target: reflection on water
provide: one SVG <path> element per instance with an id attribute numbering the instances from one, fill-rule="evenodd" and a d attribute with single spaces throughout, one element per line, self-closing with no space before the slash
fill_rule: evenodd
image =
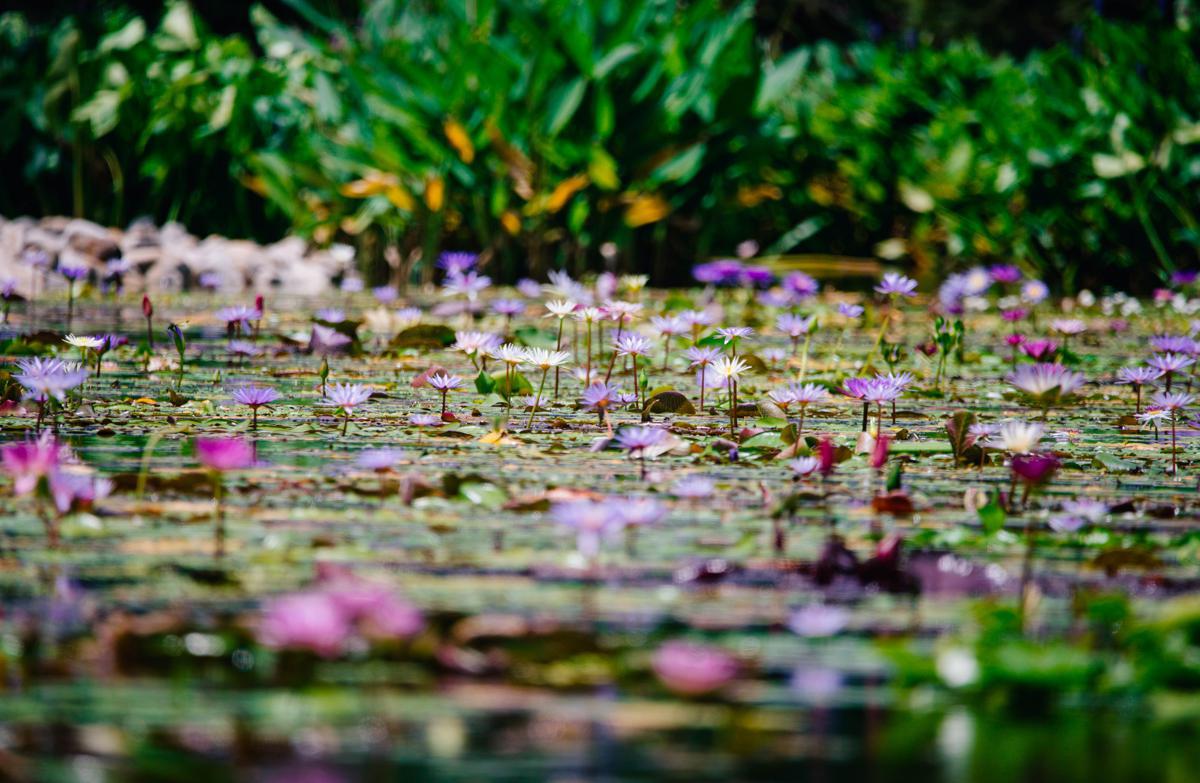
<path id="1" fill-rule="evenodd" d="M 1195 745 L 1150 725 L 1111 715 L 1073 712 L 1069 716 L 1023 721 L 964 707 L 903 711 L 856 707 L 737 707 L 713 704 L 695 705 L 693 726 L 679 706 L 654 701 L 627 705 L 598 694 L 573 696 L 464 690 L 441 696 L 384 696 L 343 689 L 300 694 L 257 692 L 212 700 L 201 694 L 140 684 L 148 701 L 131 702 L 102 688 L 28 694 L 7 701 L 2 709 L 0 772 L 7 780 L 104 782 L 115 781 L 260 781 L 264 783 L 353 783 L 380 780 L 507 781 L 736 781 L 741 780 L 990 782 L 1029 781 L 1097 783 L 1139 780 L 1192 780 L 1200 754 Z M 817 685 L 829 683 L 827 673 L 811 669 L 796 676 Z M 178 723 L 169 718 L 186 710 L 189 717 Z"/>

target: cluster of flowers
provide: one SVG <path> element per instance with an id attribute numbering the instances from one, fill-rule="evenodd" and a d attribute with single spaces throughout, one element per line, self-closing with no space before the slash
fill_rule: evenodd
<path id="1" fill-rule="evenodd" d="M 13 482 L 13 493 L 18 496 L 33 495 L 50 502 L 58 516 L 88 509 L 111 493 L 113 485 L 110 480 L 96 476 L 74 458 L 70 451 L 48 433 L 35 440 L 11 443 L 0 446 L 0 463 Z"/>
<path id="2" fill-rule="evenodd" d="M 400 642 L 416 637 L 424 627 L 424 619 L 419 609 L 384 586 L 347 576 L 338 576 L 314 589 L 280 597 L 267 603 L 258 627 L 258 637 L 263 644 L 274 649 L 310 652 L 328 658 L 338 657 L 359 642 Z"/>

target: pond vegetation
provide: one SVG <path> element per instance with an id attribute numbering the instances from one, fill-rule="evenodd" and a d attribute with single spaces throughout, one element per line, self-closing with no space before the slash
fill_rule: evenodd
<path id="1" fill-rule="evenodd" d="M 1200 708 L 1200 541 L 1197 520 L 1195 277 L 1183 273 L 1151 301 L 1118 294 L 1050 300 L 1042 283 L 1007 265 L 969 270 L 928 295 L 897 273 L 859 292 L 733 260 L 696 267 L 700 288 L 652 290 L 637 276 L 495 287 L 471 255 L 445 254 L 437 286 L 365 292 L 352 280 L 324 300 L 232 302 L 211 293 L 132 295 L 29 259 L 41 299 L 6 296 L 0 377 L 3 505 L 0 739 L 6 774 L 37 780 L 359 780 L 381 773 L 454 780 L 577 778 L 692 780 L 839 774 L 870 778 L 1119 780 L 1184 779 L 1197 760 L 1191 737 Z"/>

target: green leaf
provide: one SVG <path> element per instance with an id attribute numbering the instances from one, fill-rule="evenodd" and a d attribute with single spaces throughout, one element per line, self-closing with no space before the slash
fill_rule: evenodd
<path id="1" fill-rule="evenodd" d="M 196 49 L 200 46 L 191 8 L 186 2 L 172 3 L 161 24 L 161 31 L 163 35 L 159 40 L 159 48 L 165 51 L 173 51 L 181 49 Z"/>
<path id="2" fill-rule="evenodd" d="M 230 85 L 222 90 L 216 107 L 210 116 L 208 130 L 217 131 L 226 127 L 232 119 L 237 91 L 236 86 Z"/>
<path id="3" fill-rule="evenodd" d="M 503 489 L 489 482 L 463 482 L 459 488 L 459 495 L 471 503 L 493 510 L 501 508 L 508 498 Z"/>
<path id="4" fill-rule="evenodd" d="M 317 73 L 314 80 L 315 88 L 315 111 L 318 119 L 328 122 L 334 122 L 340 117 L 342 108 L 341 100 L 333 83 L 325 73 Z"/>
<path id="5" fill-rule="evenodd" d="M 630 42 L 626 42 L 615 47 L 602 57 L 595 65 L 592 71 L 593 79 L 603 79 L 615 68 L 639 53 L 642 48 L 638 45 Z"/>
<path id="6" fill-rule="evenodd" d="M 977 511 L 980 522 L 986 532 L 990 534 L 997 532 L 1002 529 L 1006 520 L 1006 513 L 999 503 L 996 492 L 989 493 L 988 502 Z"/>
<path id="7" fill-rule="evenodd" d="M 495 385 L 494 390 L 496 394 L 505 399 L 517 394 L 533 394 L 532 384 L 519 372 L 510 372 L 507 378 L 504 369 L 491 374 Z"/>
<path id="8" fill-rule="evenodd" d="M 437 348 L 449 346 L 455 342 L 456 338 L 453 330 L 443 325 L 433 324 L 420 324 L 401 331 L 391 342 L 391 347 L 395 348 L 412 347 L 428 347 Z"/>
<path id="9" fill-rule="evenodd" d="M 767 250 L 767 255 L 777 255 L 785 253 L 791 250 L 820 231 L 826 225 L 827 220 L 817 217 L 811 217 L 802 221 L 785 233 L 772 245 Z"/>
<path id="10" fill-rule="evenodd" d="M 650 180 L 658 182 L 675 182 L 679 184 L 683 184 L 689 181 L 699 172 L 707 145 L 700 143 L 687 148 L 666 161 L 651 173 Z"/>
<path id="11" fill-rule="evenodd" d="M 100 90 L 95 93 L 89 101 L 76 108 L 72 113 L 72 120 L 79 122 L 85 122 L 90 124 L 93 138 L 100 138 L 112 131 L 117 126 L 119 119 L 119 110 L 121 103 L 121 94 L 115 90 Z"/>
<path id="12" fill-rule="evenodd" d="M 548 349 L 555 349 L 558 334 L 551 331 L 532 326 L 521 326 L 512 331 L 517 342 L 528 347 L 538 347 Z"/>
<path id="13" fill-rule="evenodd" d="M 599 147 L 593 147 L 590 154 L 588 165 L 588 174 L 591 181 L 599 187 L 606 190 L 613 190 L 619 187 L 620 183 L 617 171 L 616 161 L 603 149 Z"/>
<path id="14" fill-rule="evenodd" d="M 485 371 L 481 370 L 475 380 L 475 388 L 481 394 L 488 395 L 495 391 L 496 385 L 494 378 Z"/>
<path id="15" fill-rule="evenodd" d="M 958 411 L 946 421 L 946 427 L 952 452 L 957 460 L 961 460 L 967 447 L 968 430 L 976 421 L 975 413 L 968 411 Z"/>
<path id="16" fill-rule="evenodd" d="M 764 398 L 757 401 L 758 411 L 759 416 L 772 419 L 780 420 L 786 422 L 788 418 L 787 414 L 779 405 L 769 398 Z"/>
<path id="17" fill-rule="evenodd" d="M 759 433 L 744 441 L 740 445 L 740 449 L 745 450 L 770 449 L 782 449 L 786 445 L 783 440 L 779 432 L 771 431 L 767 431 Z"/>
<path id="18" fill-rule="evenodd" d="M 952 454 L 952 448 L 949 443 L 937 441 L 894 441 L 889 448 L 892 454 Z"/>
<path id="19" fill-rule="evenodd" d="M 556 135 L 562 130 L 575 114 L 583 98 L 586 88 L 586 83 L 581 76 L 558 89 L 552 97 L 548 114 L 549 118 L 547 129 L 548 134 L 552 136 Z"/>
<path id="20" fill-rule="evenodd" d="M 107 53 L 112 51 L 127 50 L 142 42 L 146 34 L 146 26 L 144 20 L 140 17 L 135 17 L 120 29 L 105 36 L 99 42 L 99 53 Z"/>
<path id="21" fill-rule="evenodd" d="M 798 49 L 782 58 L 765 72 L 761 81 L 755 103 L 754 111 L 760 114 L 775 106 L 795 84 L 807 66 L 811 55 L 809 49 Z"/>
<path id="22" fill-rule="evenodd" d="M 642 417 L 643 421 L 647 420 L 650 414 L 661 413 L 695 414 L 696 410 L 689 398 L 682 393 L 672 390 L 655 393 L 645 404 Z"/>
<path id="23" fill-rule="evenodd" d="M 1115 473 L 1126 473 L 1140 470 L 1142 466 L 1137 462 L 1121 458 L 1106 452 L 1096 452 L 1093 456 L 1092 465 L 1107 471 Z"/>
<path id="24" fill-rule="evenodd" d="M 616 111 L 615 104 L 610 91 L 604 85 L 600 85 L 595 88 L 594 110 L 595 120 L 595 131 L 598 140 L 607 139 L 612 133 L 615 128 L 616 120 Z M 615 162 L 613 166 L 615 172 Z"/>
<path id="25" fill-rule="evenodd" d="M 885 489 L 889 492 L 895 491 L 901 489 L 901 484 L 903 465 L 903 461 L 894 461 L 890 469 L 886 480 Z"/>

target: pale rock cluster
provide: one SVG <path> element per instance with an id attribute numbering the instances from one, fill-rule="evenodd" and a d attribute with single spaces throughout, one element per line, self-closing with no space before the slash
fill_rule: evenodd
<path id="1" fill-rule="evenodd" d="M 289 236 L 269 245 L 218 236 L 196 237 L 176 222 L 157 227 L 148 221 L 136 221 L 125 229 L 109 228 L 81 219 L 62 217 L 0 219 L 0 283 L 13 280 L 19 295 L 28 296 L 34 279 L 29 265 L 22 260 L 28 252 L 40 250 L 48 257 L 50 271 L 64 265 L 88 267 L 92 281 L 103 279 L 111 261 L 122 258 L 128 267 L 122 278 L 126 291 L 170 292 L 200 288 L 202 280 L 219 293 L 234 294 L 250 291 L 295 296 L 316 296 L 333 289 L 335 281 L 353 271 L 354 251 L 350 246 L 336 245 L 329 248 L 313 248 L 301 237 Z M 55 288 L 66 284 L 58 275 L 46 275 L 47 284 Z"/>

